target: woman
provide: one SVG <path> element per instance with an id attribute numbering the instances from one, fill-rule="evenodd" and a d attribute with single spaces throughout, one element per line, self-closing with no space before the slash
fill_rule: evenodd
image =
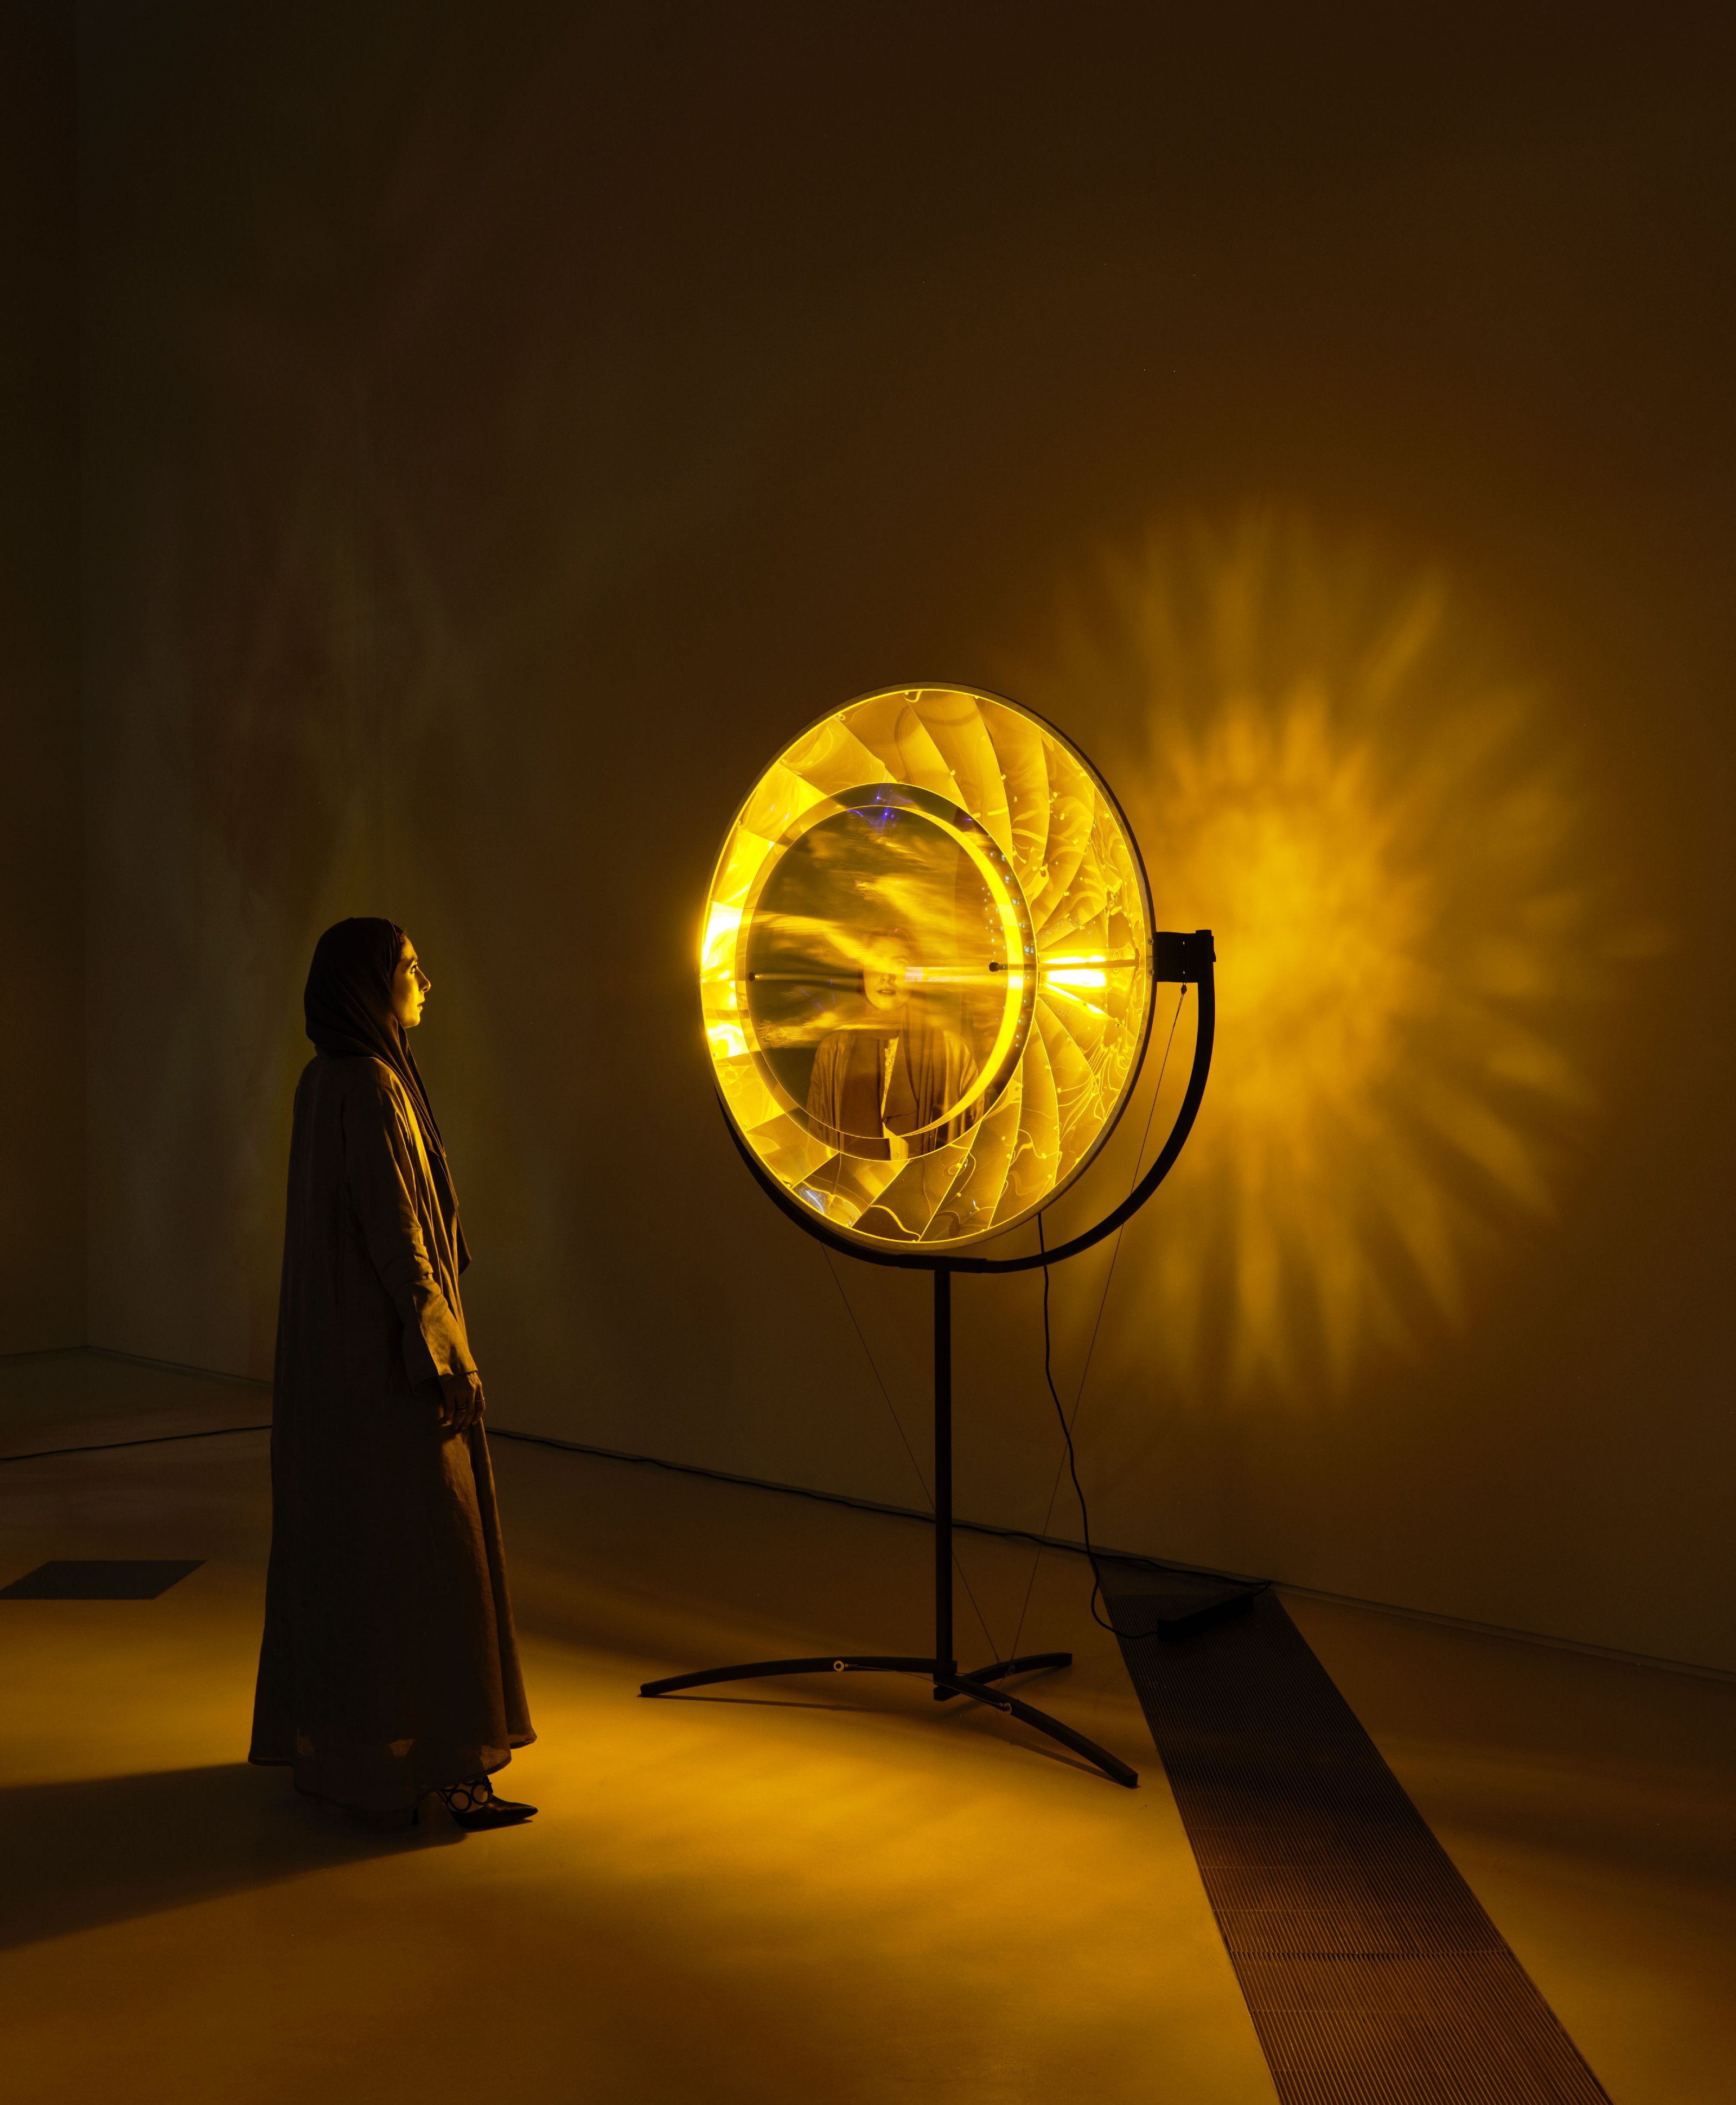
<path id="1" fill-rule="evenodd" d="M 432 1793 L 469 1829 L 515 1824 L 536 1808 L 495 1797 L 489 1777 L 533 1739 L 520 1674 L 483 1419 L 484 1393 L 468 1344 L 457 1279 L 469 1261 L 445 1154 L 405 1033 L 417 1026 L 431 984 L 403 930 L 384 918 L 351 918 L 328 930 L 317 944 L 304 998 L 307 1034 L 317 1049 L 297 1087 L 276 1356 L 272 1456 L 274 1527 L 251 1760 L 292 1767 L 297 1790 L 361 1811 L 412 1811 Z"/>

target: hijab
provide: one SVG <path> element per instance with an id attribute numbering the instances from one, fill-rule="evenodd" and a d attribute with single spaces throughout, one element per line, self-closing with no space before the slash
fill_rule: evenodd
<path id="1" fill-rule="evenodd" d="M 455 1226 L 455 1258 L 461 1273 L 471 1261 L 462 1226 L 458 1226 L 456 1195 L 439 1128 L 408 1039 L 392 1009 L 392 989 L 405 935 L 400 926 L 378 917 L 355 917 L 337 923 L 324 932 L 316 945 L 304 995 L 306 1035 L 324 1058 L 371 1057 L 383 1061 L 398 1075 L 408 1093 L 444 1212 Z"/>

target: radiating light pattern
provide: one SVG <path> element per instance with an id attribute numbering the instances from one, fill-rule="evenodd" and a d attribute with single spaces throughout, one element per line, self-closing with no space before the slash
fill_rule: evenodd
<path id="1" fill-rule="evenodd" d="M 707 896 L 701 943 L 701 1008 L 725 1109 L 756 1159 L 797 1199 L 850 1240 L 957 1247 L 1025 1220 L 1082 1169 L 1109 1134 L 1138 1069 L 1149 1025 L 1150 914 L 1144 870 L 1120 809 L 1088 763 L 1051 726 L 1003 698 L 932 686 L 863 696 L 806 730 L 772 763 L 743 804 L 725 842 Z"/>
<path id="2" fill-rule="evenodd" d="M 1262 515 L 1222 535 L 1177 530 L 1109 564 L 1036 684 L 1073 697 L 1090 722 L 1106 725 L 1131 813 L 1151 854 L 1163 925 L 1215 931 L 1219 1030 L 1208 1103 L 1158 1230 L 1140 1237 L 1137 1340 L 1123 1327 L 1124 1352 L 1172 1354 L 1205 1392 L 1274 1388 L 1301 1395 L 1342 1387 L 1371 1345 L 1410 1347 L 1430 1322 L 1465 1314 L 1470 1259 L 1522 1216 L 1551 1212 L 1564 1156 L 1595 1098 L 1575 1048 L 1609 972 L 1595 906 L 1609 895 L 1589 860 L 1580 791 L 1542 698 L 1512 682 L 1439 577 L 1386 573 L 1363 552 L 1325 543 L 1301 520 Z"/>

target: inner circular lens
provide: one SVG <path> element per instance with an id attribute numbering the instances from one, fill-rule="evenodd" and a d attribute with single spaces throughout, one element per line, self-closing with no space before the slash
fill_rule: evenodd
<path id="1" fill-rule="evenodd" d="M 983 861 L 948 828 L 909 806 L 879 803 L 837 811 L 806 829 L 774 863 L 761 891 L 746 943 L 747 1007 L 756 1039 L 780 1093 L 823 1143 L 864 1160 L 927 1152 L 961 1137 L 984 1112 L 1010 1007 L 1019 1006 L 1024 976 L 1011 971 L 1003 912 Z"/>

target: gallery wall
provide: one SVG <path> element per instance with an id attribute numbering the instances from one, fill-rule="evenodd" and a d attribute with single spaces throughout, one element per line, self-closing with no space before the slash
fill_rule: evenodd
<path id="1" fill-rule="evenodd" d="M 80 732 L 78 665 L 76 180 L 74 22 L 70 7 L 21 0 L 0 12 L 0 279 L 5 308 L 0 333 L 0 1353 L 57 1349 L 83 1341 L 84 1089 Z"/>
<path id="2" fill-rule="evenodd" d="M 1722 1488 L 1729 1482 L 1730 544 L 1729 166 L 1707 22 L 1560 25 L 1540 16 L 1272 11 L 1184 25 L 1175 11 L 1022 7 L 574 8 L 91 5 L 79 18 L 93 1342 L 169 1361 L 268 1373 L 301 985 L 314 936 L 342 914 L 386 912 L 412 929 L 435 984 L 417 1048 L 448 1136 L 475 1257 L 466 1301 L 498 1420 L 578 1441 L 911 1504 L 926 1427 L 925 1283 L 828 1259 L 752 1189 L 714 1106 L 693 987 L 698 903 L 730 813 L 767 758 L 814 715 L 882 683 L 953 679 L 1015 694 L 1067 728 L 1109 772 L 1140 832 L 1160 924 L 1217 931 L 1223 1030 L 1202 1127 L 1171 1184 L 1122 1240 L 1053 1279 L 1053 1370 L 1078 1427 L 1100 1537 L 1203 1564 L 1657 1656 L 1736 1668 Z M 1075 1534 L 1043 1372 L 1039 1279 L 960 1285 L 959 1504 L 967 1513 Z M 1123 1187 L 1147 1121 L 1142 1095 L 1096 1182 L 1069 1197 L 1059 1230 Z M 1191 1046 L 1183 1008 L 1154 1134 Z"/>

